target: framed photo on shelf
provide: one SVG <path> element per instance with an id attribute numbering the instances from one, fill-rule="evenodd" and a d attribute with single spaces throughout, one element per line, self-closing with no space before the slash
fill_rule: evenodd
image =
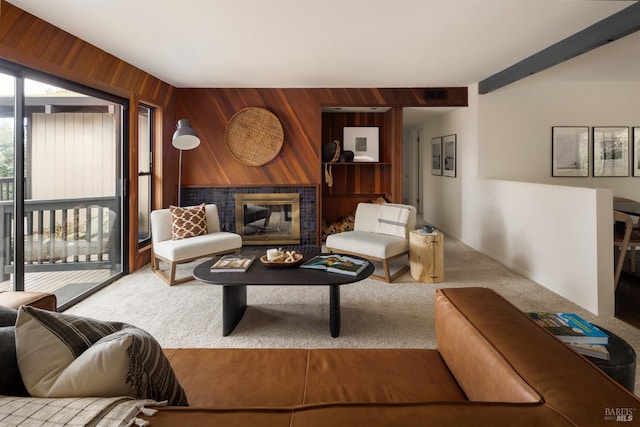
<path id="1" fill-rule="evenodd" d="M 552 177 L 589 177 L 589 128 L 585 126 L 558 126 L 552 128 Z"/>
<path id="2" fill-rule="evenodd" d="M 343 127 L 343 146 L 345 151 L 353 151 L 354 155 L 354 162 L 379 162 L 379 127 Z"/>
<path id="3" fill-rule="evenodd" d="M 632 166 L 633 176 L 636 177 L 640 176 L 640 127 L 633 127 L 633 160 Z"/>
<path id="4" fill-rule="evenodd" d="M 431 174 L 440 176 L 442 173 L 442 137 L 435 137 L 437 138 L 432 138 L 431 143 Z"/>
<path id="5" fill-rule="evenodd" d="M 593 127 L 593 177 L 624 177 L 629 176 L 629 127 Z"/>
<path id="6" fill-rule="evenodd" d="M 451 134 L 453 135 L 443 136 L 442 141 L 443 175 L 450 177 L 456 177 L 456 167 L 457 159 L 456 134 Z"/>

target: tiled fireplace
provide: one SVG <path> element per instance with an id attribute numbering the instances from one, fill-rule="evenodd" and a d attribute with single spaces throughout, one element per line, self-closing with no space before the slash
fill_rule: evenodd
<path id="1" fill-rule="evenodd" d="M 299 195 L 299 205 L 300 245 L 273 245 L 289 249 L 293 249 L 300 252 L 316 252 L 320 249 L 316 242 L 316 187 L 221 187 L 210 187 L 208 188 L 187 188 L 182 190 L 182 206 L 188 206 L 203 203 L 212 203 L 217 205 L 223 230 L 236 232 L 236 194 L 245 194 L 295 193 Z M 245 246 L 252 246 L 251 242 L 243 244 Z M 263 243 L 260 248 L 265 248 Z"/>

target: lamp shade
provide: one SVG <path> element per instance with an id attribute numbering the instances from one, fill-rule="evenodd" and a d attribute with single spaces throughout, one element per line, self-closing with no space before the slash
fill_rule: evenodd
<path id="1" fill-rule="evenodd" d="M 200 140 L 196 133 L 191 126 L 189 120 L 185 119 L 180 119 L 177 125 L 177 129 L 173 135 L 172 141 L 172 145 L 176 148 L 183 150 L 190 150 L 196 148 L 200 144 Z"/>

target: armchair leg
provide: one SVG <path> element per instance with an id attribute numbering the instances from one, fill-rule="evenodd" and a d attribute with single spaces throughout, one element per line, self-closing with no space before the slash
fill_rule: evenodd
<path id="1" fill-rule="evenodd" d="M 392 282 L 389 265 L 387 260 L 382 260 L 383 274 L 382 276 L 373 274 L 370 277 L 370 278 L 388 283 Z"/>
<path id="2" fill-rule="evenodd" d="M 169 285 L 173 285 L 175 282 L 176 267 L 176 263 L 175 262 L 171 262 L 170 264 L 169 275 Z"/>
<path id="3" fill-rule="evenodd" d="M 177 265 L 193 261 L 199 258 L 201 258 L 217 256 L 223 253 L 232 253 L 240 254 L 242 250 L 242 247 L 220 253 L 215 253 L 204 255 L 200 257 L 194 257 L 196 258 L 182 260 L 178 262 L 169 260 L 152 254 L 151 263 L 151 270 L 155 273 L 165 282 L 170 286 L 187 282 L 194 280 L 193 275 L 190 275 L 176 279 Z M 161 261 L 169 264 L 168 273 L 162 270 L 160 266 Z"/>
<path id="4" fill-rule="evenodd" d="M 160 260 L 154 256 L 151 261 L 151 267 L 153 272 L 157 274 L 160 278 L 170 286 L 190 281 L 194 279 L 192 275 L 187 276 L 183 278 L 177 279 L 175 278 L 177 266 L 178 263 L 174 262 L 166 261 L 169 265 L 169 274 L 165 273 L 160 267 Z"/>
<path id="5" fill-rule="evenodd" d="M 388 264 L 388 260 L 383 260 L 382 262 L 383 266 L 384 276 L 377 275 L 371 274 L 370 278 L 388 283 L 392 282 L 405 273 L 409 270 L 409 266 L 405 266 L 401 268 L 392 275 L 390 273 L 390 269 Z"/>
<path id="6" fill-rule="evenodd" d="M 615 268 L 614 281 L 614 289 L 616 289 L 618 284 L 624 262 L 625 256 L 621 249 L 617 249 Z"/>

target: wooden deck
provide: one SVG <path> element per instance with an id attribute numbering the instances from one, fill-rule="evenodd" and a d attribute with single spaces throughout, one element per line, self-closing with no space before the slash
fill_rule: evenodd
<path id="1" fill-rule="evenodd" d="M 97 270 L 61 271 L 57 272 L 41 272 L 25 273 L 25 290 L 42 292 L 57 293 L 66 287 L 72 286 L 80 284 L 86 286 L 93 284 L 97 285 L 107 280 L 111 275 L 109 269 L 99 269 Z M 0 282 L 0 291 L 6 291 L 13 290 L 13 280 Z"/>

